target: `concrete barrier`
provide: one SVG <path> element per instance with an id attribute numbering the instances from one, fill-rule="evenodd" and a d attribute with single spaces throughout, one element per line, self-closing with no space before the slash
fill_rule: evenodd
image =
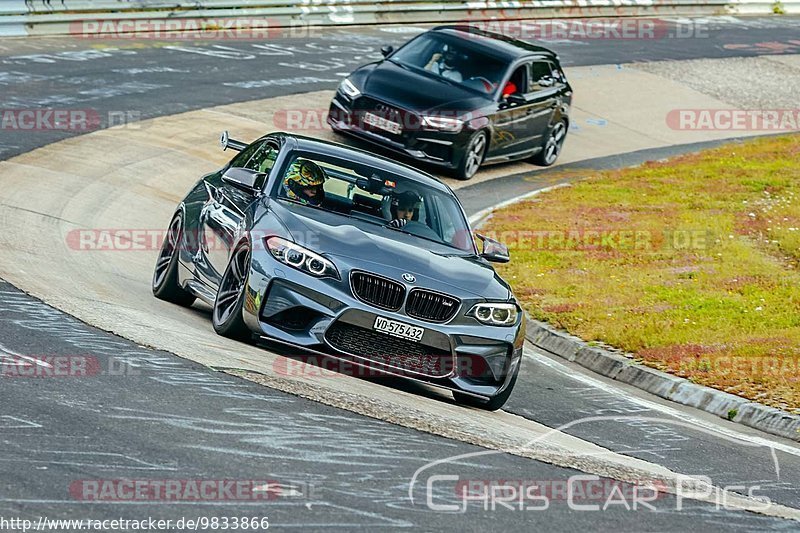
<path id="1" fill-rule="evenodd" d="M 800 0 L 777 1 L 773 0 L 528 0 L 482 1 L 444 0 L 433 1 L 411 0 L 204 0 L 194 1 L 128 0 L 2 0 L 0 4 L 0 36 L 118 32 L 123 28 L 137 29 L 133 24 L 118 24 L 122 21 L 201 21 L 213 26 L 235 19 L 238 27 L 250 24 L 260 27 L 285 27 L 299 24 L 324 26 L 337 25 L 447 22 L 501 19 L 573 18 L 596 17 L 695 16 L 734 14 L 770 14 L 777 10 L 786 13 L 800 13 Z M 85 24 L 97 20 L 113 24 Z"/>

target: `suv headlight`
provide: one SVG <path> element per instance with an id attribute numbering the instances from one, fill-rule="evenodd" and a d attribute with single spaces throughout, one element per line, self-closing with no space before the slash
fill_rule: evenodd
<path id="1" fill-rule="evenodd" d="M 340 279 L 338 271 L 333 263 L 320 255 L 281 237 L 274 236 L 265 238 L 266 245 L 273 257 L 279 261 L 287 265 L 311 275 L 320 278 L 329 277 Z"/>
<path id="2" fill-rule="evenodd" d="M 358 97 L 361 93 L 359 89 L 346 77 L 340 84 L 338 88 L 339 92 L 351 99 Z"/>
<path id="3" fill-rule="evenodd" d="M 475 318 L 484 324 L 496 326 L 510 326 L 516 323 L 519 311 L 516 305 L 512 303 L 495 303 L 489 302 L 474 305 L 467 314 Z"/>
<path id="4" fill-rule="evenodd" d="M 422 116 L 421 121 L 423 128 L 456 133 L 460 132 L 463 127 L 464 122 L 461 120 L 456 118 L 436 116 Z"/>

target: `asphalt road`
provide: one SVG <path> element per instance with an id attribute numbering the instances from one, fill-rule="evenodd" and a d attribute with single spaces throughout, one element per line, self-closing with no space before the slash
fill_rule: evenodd
<path id="1" fill-rule="evenodd" d="M 384 44 L 400 44 L 418 32 L 420 28 L 357 28 L 295 30 L 292 35 L 275 37 L 267 41 L 230 40 L 165 42 L 155 39 L 81 39 L 76 37 L 9 39 L 0 42 L 0 110 L 49 108 L 86 111 L 100 127 L 222 104 L 332 88 L 355 67 L 380 57 L 379 48 Z M 632 39 L 581 39 L 578 31 L 573 39 L 550 39 L 542 42 L 559 53 L 565 66 L 597 65 L 650 61 L 798 53 L 797 18 L 779 17 L 768 19 L 744 19 L 722 18 L 658 24 L 666 29 L 652 33 L 654 38 Z M 0 157 L 5 158 L 83 131 L 16 130 L 6 123 L 0 130 Z"/>
<path id="2" fill-rule="evenodd" d="M 574 512 L 561 500 L 530 518 L 501 506 L 493 511 L 470 506 L 465 514 L 430 511 L 422 499 L 412 506 L 408 500 L 408 483 L 415 470 L 430 461 L 479 449 L 327 407 L 220 374 L 165 353 L 154 352 L 88 327 L 2 284 L 0 343 L 6 363 L 17 356 L 67 355 L 86 357 L 106 373 L 82 378 L 41 379 L 18 377 L 7 364 L 0 382 L 0 431 L 4 452 L 0 468 L 0 516 L 115 517 L 252 516 L 267 512 L 272 526 L 365 528 L 418 526 L 427 529 L 486 529 L 519 527 L 522 520 L 561 529 L 675 530 L 698 526 L 709 529 L 790 529 L 793 525 L 755 515 L 721 511 L 708 505 L 688 504 L 678 513 L 673 497 L 658 499 L 655 511 L 612 506 L 603 513 Z M 89 42 L 73 39 L 14 40 L 0 43 L 0 109 L 50 108 L 94 110 L 104 127 L 110 118 L 136 120 L 224 103 L 334 87 L 343 74 L 374 56 L 381 43 L 399 43 L 411 34 L 362 29 L 326 31 L 313 37 L 242 43 Z M 529 359 L 506 410 L 554 427 L 588 417 L 596 418 L 564 430 L 583 439 L 687 473 L 709 476 L 717 485 L 743 485 L 736 491 L 758 495 L 798 508 L 800 463 L 794 445 L 654 398 L 539 354 Z M 705 33 L 684 39 L 575 41 L 550 43 L 569 65 L 760 54 L 793 49 L 762 45 L 796 40 L 796 19 L 779 18 L 776 22 L 749 21 L 745 24 L 722 20 L 693 25 Z M 77 480 L 118 478 L 276 480 L 282 487 L 266 502 L 232 501 L 176 506 L 160 502 L 133 504 L 79 502 L 69 489 Z M 495 454 L 436 473 L 457 473 L 461 479 L 563 480 L 576 472 L 504 454 Z M 538 172 L 459 190 L 469 211 L 558 179 Z M 20 131 L 0 129 L 0 157 L 5 158 L 80 132 Z M 593 168 L 658 157 L 661 151 L 584 163 Z M 455 501 L 452 484 L 442 483 L 439 502 Z"/>
<path id="3" fill-rule="evenodd" d="M 5 283 L 0 283 L 0 401 L 3 407 L 0 417 L 0 517 L 7 519 L 84 519 L 170 520 L 227 517 L 268 518 L 271 529 L 298 528 L 305 530 L 407 528 L 477 531 L 515 529 L 530 521 L 560 530 L 611 529 L 627 531 L 687 529 L 700 526 L 709 531 L 783 530 L 787 522 L 750 513 L 725 511 L 710 504 L 683 501 L 680 511 L 675 497 L 666 494 L 634 511 L 630 495 L 624 506 L 611 488 L 578 503 L 603 506 L 609 498 L 619 502 L 602 512 L 574 511 L 554 489 L 542 489 L 550 504 L 546 510 L 522 509 L 508 502 L 487 508 L 475 500 L 462 507 L 456 481 L 431 479 L 435 475 L 458 476 L 460 483 L 477 482 L 476 492 L 495 479 L 552 487 L 582 473 L 499 452 L 460 460 L 426 470 L 414 486 L 415 504 L 409 501 L 409 487 L 416 470 L 433 461 L 479 452 L 480 448 L 331 408 L 217 372 L 166 353 L 147 349 L 84 324 L 24 294 Z M 188 494 L 190 483 L 252 482 L 263 490 L 250 493 L 201 497 L 194 501 L 175 502 L 153 488 L 150 498 L 135 497 L 122 491 L 121 479 L 145 481 L 152 487 L 171 482 L 183 483 L 180 494 Z M 79 369 L 72 376 L 48 377 L 35 365 L 60 363 Z M 625 495 L 634 492 L 630 485 L 604 480 Z M 445 512 L 428 507 L 432 505 L 454 505 L 461 510 Z M 541 501 L 525 500 L 525 507 L 542 507 Z"/>

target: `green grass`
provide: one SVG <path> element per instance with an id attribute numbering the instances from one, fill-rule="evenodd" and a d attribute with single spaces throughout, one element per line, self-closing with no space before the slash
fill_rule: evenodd
<path id="1" fill-rule="evenodd" d="M 510 245 L 513 261 L 500 269 L 530 314 L 590 341 L 601 341 L 633 353 L 647 364 L 741 396 L 786 409 L 800 409 L 800 144 L 800 136 L 794 135 L 734 144 L 660 163 L 592 175 L 570 187 L 549 192 L 498 211 L 483 230 Z"/>

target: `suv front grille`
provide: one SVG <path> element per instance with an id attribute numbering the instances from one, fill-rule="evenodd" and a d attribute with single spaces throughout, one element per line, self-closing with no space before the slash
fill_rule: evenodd
<path id="1" fill-rule="evenodd" d="M 355 356 L 400 370 L 435 378 L 446 377 L 452 372 L 452 356 L 450 352 L 345 323 L 338 322 L 330 326 L 325 335 L 325 339 L 333 348 L 347 354 Z"/>
<path id="2" fill-rule="evenodd" d="M 406 305 L 406 313 L 410 316 L 425 320 L 437 322 L 445 322 L 451 319 L 457 313 L 461 301 L 457 299 L 446 295 L 421 289 L 413 289 L 410 293 Z"/>
<path id="3" fill-rule="evenodd" d="M 395 311 L 400 309 L 404 300 L 406 291 L 404 286 L 397 282 L 385 278 L 362 272 L 353 272 L 350 277 L 351 287 L 355 296 L 359 299 L 365 302 L 380 308 Z"/>

